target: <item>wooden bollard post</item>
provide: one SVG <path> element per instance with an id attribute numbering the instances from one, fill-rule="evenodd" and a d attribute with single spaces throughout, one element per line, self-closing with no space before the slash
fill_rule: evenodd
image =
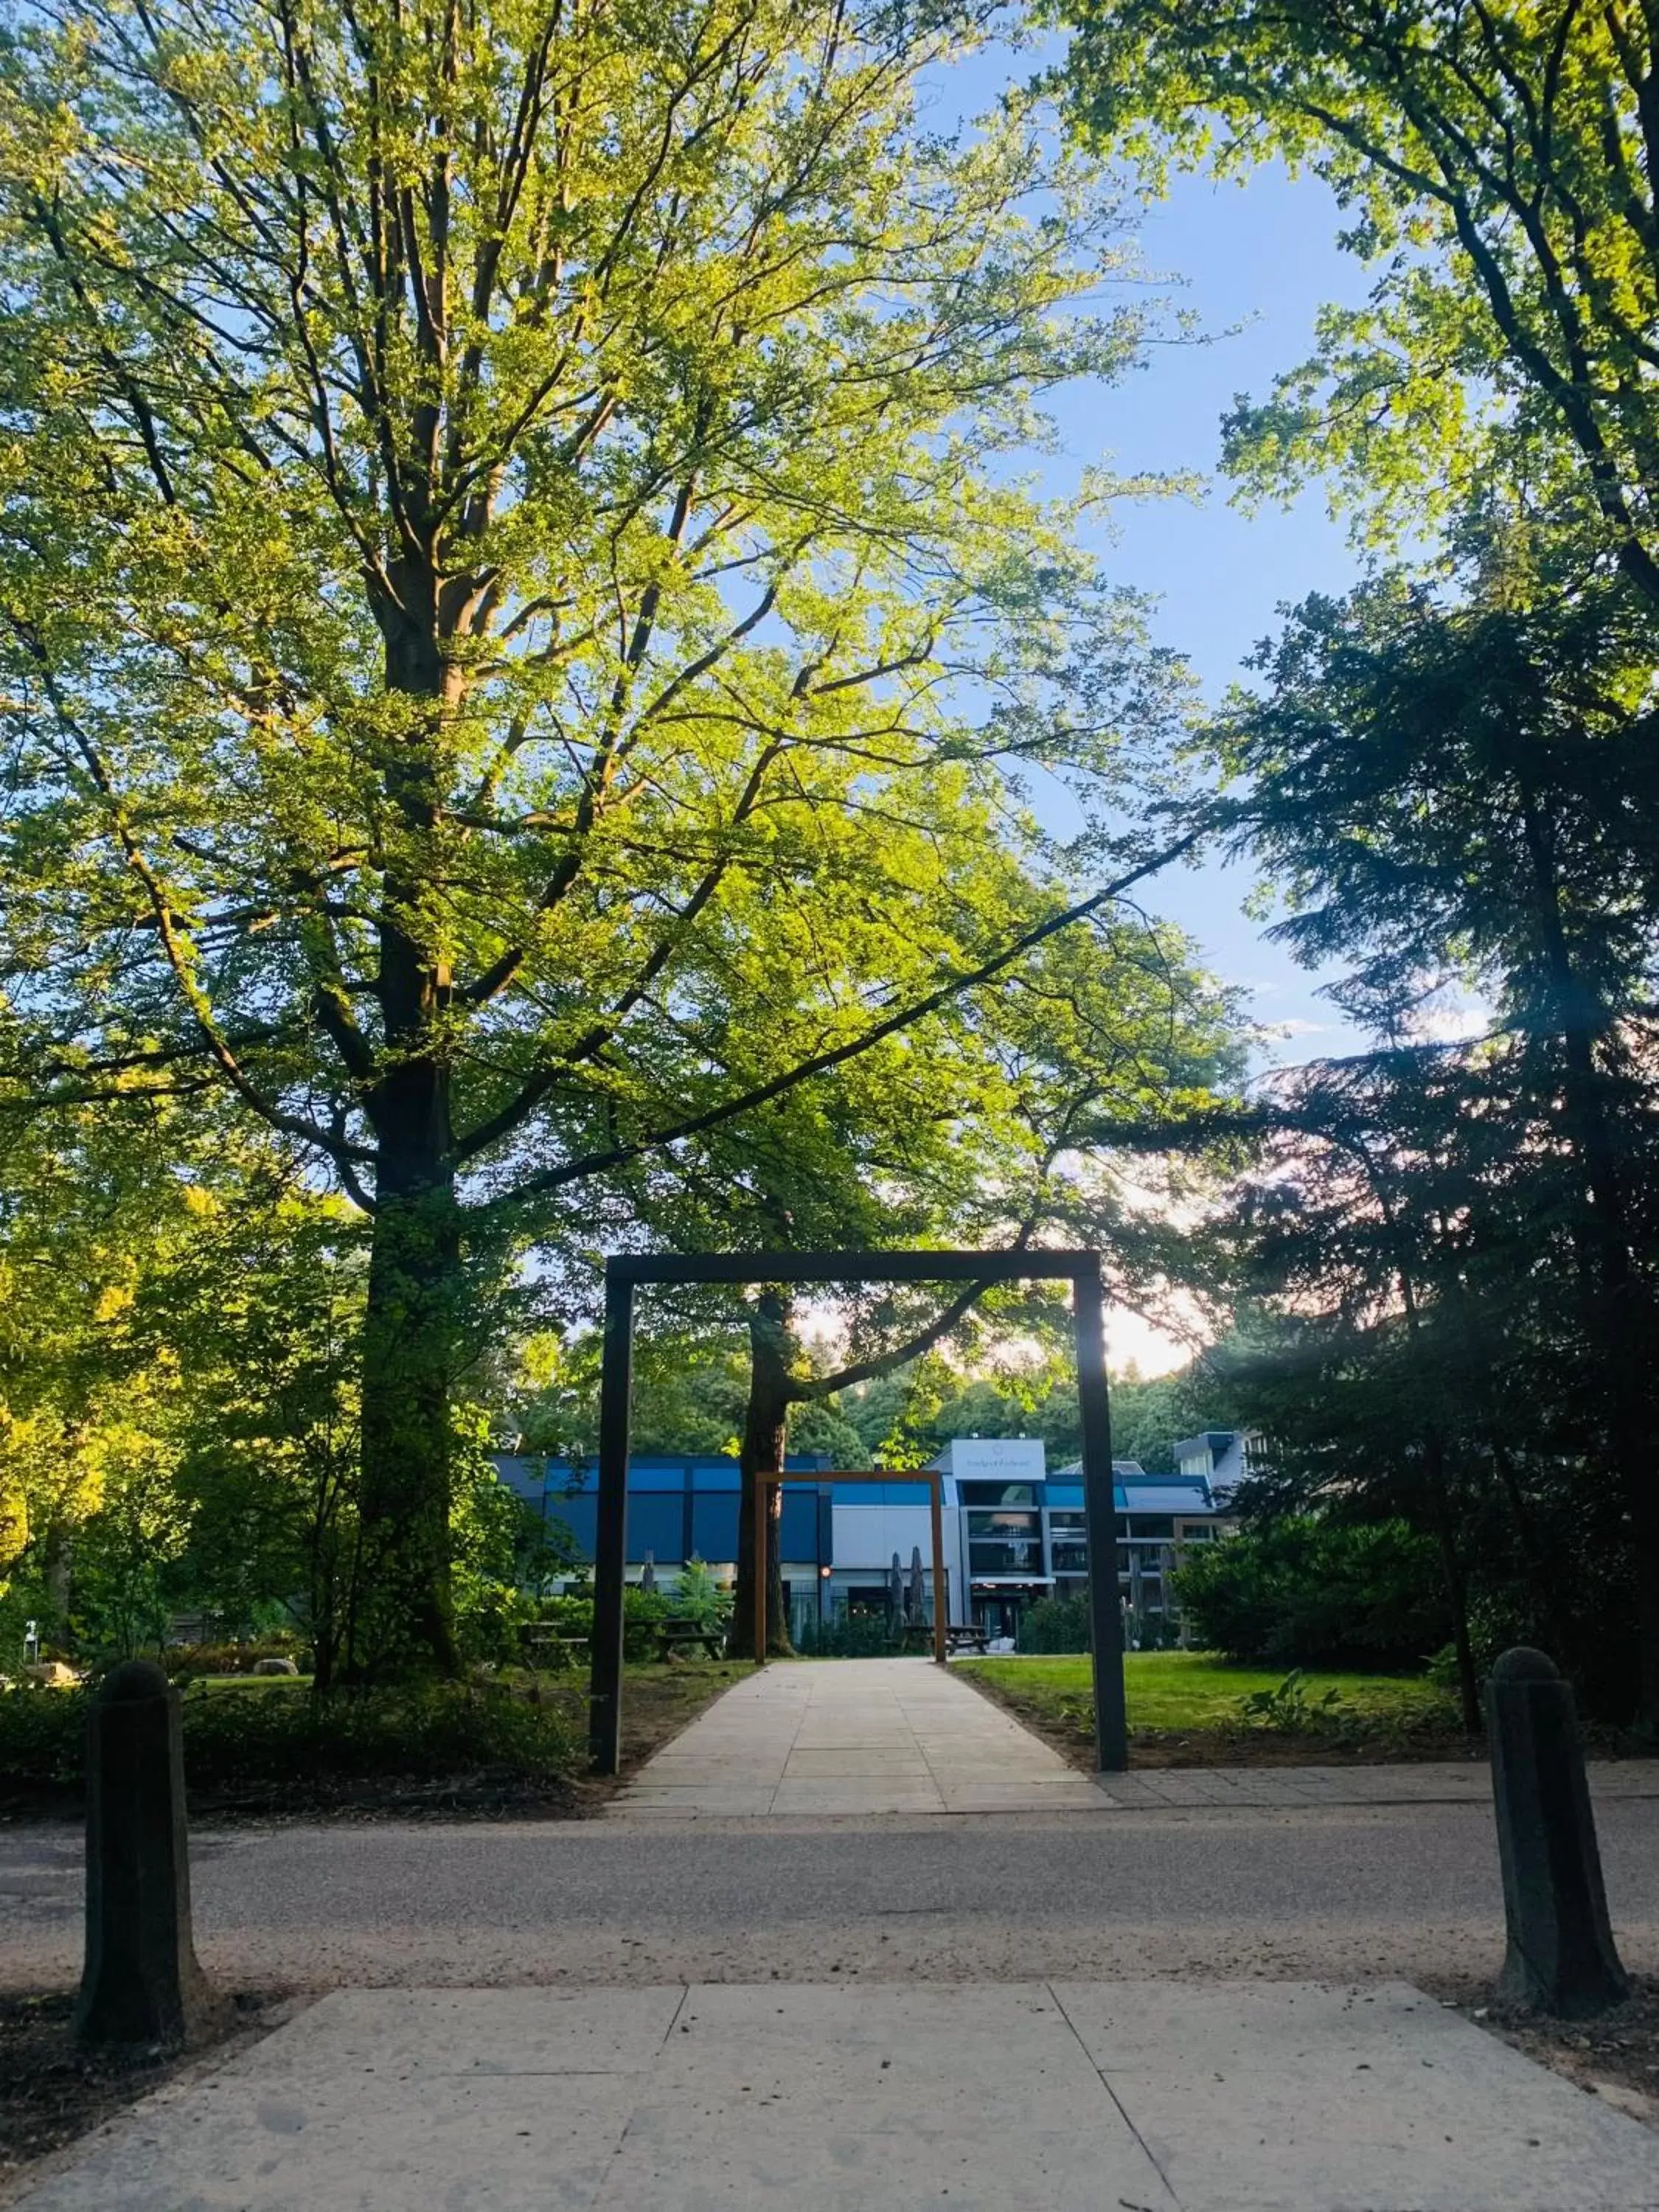
<path id="1" fill-rule="evenodd" d="M 1540 1651 L 1520 1646 L 1504 1654 L 1495 1664 L 1486 1691 L 1487 1724 L 1508 1939 L 1498 1993 L 1559 2017 L 1589 2017 L 1624 2001 L 1629 1987 L 1612 1935 L 1573 1694 L 1553 1661 Z"/>
<path id="2" fill-rule="evenodd" d="M 160 1666 L 132 1660 L 114 1667 L 100 1686 L 88 1716 L 85 1961 L 75 2017 L 76 2036 L 85 2045 L 131 2045 L 184 2043 L 205 2027 L 214 2007 L 193 1949 L 180 1719 L 178 1698 Z"/>

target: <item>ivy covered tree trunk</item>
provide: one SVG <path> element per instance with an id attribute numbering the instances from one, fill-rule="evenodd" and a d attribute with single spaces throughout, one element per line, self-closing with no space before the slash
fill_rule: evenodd
<path id="1" fill-rule="evenodd" d="M 781 1472 L 786 1449 L 788 1407 L 794 1395 L 791 1382 L 789 1308 L 781 1292 L 768 1289 L 758 1297 L 750 1319 L 750 1381 L 740 1455 L 740 1499 L 735 1602 L 727 1646 L 732 1656 L 752 1656 L 757 1562 L 754 1536 L 756 1483 L 760 1476 Z M 793 1656 L 783 1595 L 780 1546 L 781 1491 L 775 1484 L 770 1488 L 766 1559 L 762 1567 L 767 1587 L 767 1650 L 769 1656 Z"/>

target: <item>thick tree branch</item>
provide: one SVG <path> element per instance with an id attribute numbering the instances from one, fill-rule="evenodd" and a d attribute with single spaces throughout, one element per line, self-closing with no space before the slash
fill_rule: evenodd
<path id="1" fill-rule="evenodd" d="M 501 1206 L 520 1204 L 617 1167 L 728 1122 L 790 1091 L 817 1075 L 854 1060 L 888 1037 L 904 1030 L 965 993 L 991 981 L 1042 942 L 1101 910 L 1132 887 L 1194 848 L 1207 832 L 1207 824 L 1195 828 L 1121 878 L 1020 934 L 997 955 L 969 969 L 959 971 L 939 987 L 880 1020 L 848 1042 L 811 1056 L 785 1072 L 728 1101 L 638 1139 L 578 1158 L 531 1177 L 495 1203 Z"/>

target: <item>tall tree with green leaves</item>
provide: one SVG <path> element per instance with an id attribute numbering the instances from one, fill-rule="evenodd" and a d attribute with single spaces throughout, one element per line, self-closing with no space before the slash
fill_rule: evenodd
<path id="1" fill-rule="evenodd" d="M 1500 479 L 1558 515 L 1570 507 L 1648 604 L 1659 609 L 1659 20 L 1643 0 L 1230 0 L 1196 9 L 1172 0 L 1060 0 L 1053 12 L 1076 31 L 1067 68 L 1076 122 L 1091 142 L 1139 156 L 1154 183 L 1173 161 L 1237 174 L 1276 155 L 1329 182 L 1349 222 L 1343 242 L 1376 272 L 1366 305 L 1321 314 L 1316 352 L 1259 406 L 1243 402 L 1229 422 L 1230 465 L 1257 490 L 1280 491 L 1327 473 L 1376 527 L 1421 541 L 1428 515 L 1456 516 Z"/>
<path id="2" fill-rule="evenodd" d="M 0 858 L 13 965 L 0 1066 L 8 1102 L 211 1081 L 374 1216 L 362 1359 L 363 1527 L 378 1559 L 359 1664 L 452 1667 L 450 1404 L 483 1279 L 532 1235 L 599 1239 L 612 1172 L 677 1156 L 1006 968 L 1070 916 L 1109 907 L 1112 854 L 1097 841 L 1045 866 L 1013 779 L 1031 761 L 1097 787 L 1164 710 L 1169 677 L 1074 540 L 1095 480 L 1068 512 L 1044 508 L 1018 479 L 1050 387 L 1123 368 L 1145 327 L 1140 309 L 1092 302 L 1117 260 L 1113 212 L 1025 98 L 957 137 L 927 129 L 926 85 L 997 21 L 989 0 L 684 0 L 644 13 L 564 0 L 155 0 L 14 9 L 0 43 L 0 234 L 7 270 L 0 471 L 0 667 L 15 739 Z M 1117 872 L 1133 881 L 1153 866 L 1143 840 Z"/>
<path id="3" fill-rule="evenodd" d="M 1310 600 L 1258 660 L 1267 690 L 1234 700 L 1219 733 L 1220 763 L 1237 783 L 1240 836 L 1280 885 L 1291 908 L 1278 930 L 1310 964 L 1340 958 L 1348 973 L 1333 994 L 1383 1042 L 1379 1061 L 1324 1078 L 1324 1142 L 1344 1143 L 1343 1097 L 1352 1088 L 1375 1140 L 1352 1138 L 1350 1168 L 1369 1173 L 1367 1203 L 1388 1232 L 1377 1250 L 1413 1346 L 1419 1341 L 1415 1250 L 1455 1252 L 1459 1219 L 1480 1222 L 1478 1297 L 1462 1258 L 1435 1294 L 1468 1338 L 1476 1305 L 1520 1316 L 1540 1295 L 1558 1310 L 1537 1332 L 1547 1339 L 1572 1316 L 1577 1362 L 1596 1380 L 1580 1430 L 1601 1486 L 1620 1497 L 1636 1602 L 1642 1707 L 1659 1717 L 1659 1506 L 1649 1472 L 1659 1323 L 1655 988 L 1659 977 L 1659 812 L 1645 611 L 1620 582 L 1512 607 L 1498 594 L 1460 606 L 1387 579 L 1340 602 Z M 1477 989 L 1492 1009 L 1490 1040 L 1452 1061 L 1422 1035 L 1421 1009 L 1448 982 Z M 1490 1357 L 1505 1326 L 1491 1322 L 1478 1333 Z M 1387 1149 L 1416 1170 L 1376 1164 Z"/>

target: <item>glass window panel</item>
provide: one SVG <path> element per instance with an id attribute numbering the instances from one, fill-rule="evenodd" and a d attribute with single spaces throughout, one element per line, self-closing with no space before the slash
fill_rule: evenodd
<path id="1" fill-rule="evenodd" d="M 1039 1573 L 1042 1570 L 1042 1547 L 1040 1541 L 998 1541 L 974 1540 L 969 1545 L 969 1564 L 972 1573 Z"/>
<path id="2" fill-rule="evenodd" d="M 1030 1507 L 1036 1504 L 1036 1486 L 1030 1483 L 1001 1484 L 985 1482 L 962 1482 L 959 1486 L 963 1504 L 986 1507 L 1000 1505 Z"/>

